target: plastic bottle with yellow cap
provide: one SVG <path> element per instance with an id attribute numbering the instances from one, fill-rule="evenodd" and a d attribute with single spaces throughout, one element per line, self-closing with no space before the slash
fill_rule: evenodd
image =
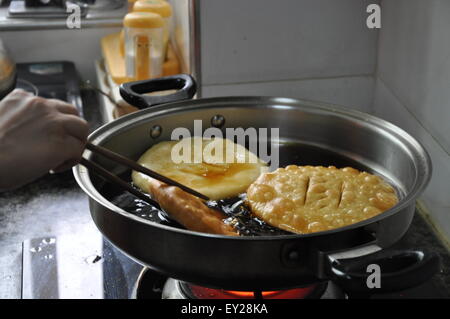
<path id="1" fill-rule="evenodd" d="M 166 55 L 168 45 L 171 31 L 172 27 L 172 6 L 167 2 L 163 0 L 137 0 L 134 4 L 133 8 L 133 12 L 150 12 L 158 14 L 164 19 L 164 29 L 163 33 L 164 49 L 164 55 Z"/>
<path id="2" fill-rule="evenodd" d="M 162 76 L 162 66 L 164 61 L 163 48 L 163 36 L 164 20 L 160 15 L 148 12 L 131 12 L 126 15 L 124 19 L 125 49 L 125 61 L 126 75 L 129 80 L 140 80 Z"/>
<path id="3" fill-rule="evenodd" d="M 128 12 L 132 12 L 133 11 L 133 7 L 135 3 L 136 2 L 139 0 L 127 0 L 128 2 Z M 167 2 L 167 0 L 161 0 L 159 1 L 166 2 Z"/>
<path id="4" fill-rule="evenodd" d="M 128 12 L 132 12 L 133 10 L 134 3 L 138 0 L 128 0 Z"/>

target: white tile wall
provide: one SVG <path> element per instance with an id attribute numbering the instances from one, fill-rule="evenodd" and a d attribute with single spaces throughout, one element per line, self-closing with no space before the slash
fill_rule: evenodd
<path id="1" fill-rule="evenodd" d="M 450 28 L 450 1 L 440 0 L 382 0 L 382 28 L 379 36 L 377 77 L 372 112 L 402 127 L 423 143 L 432 157 L 434 172 L 429 186 L 422 197 L 425 204 L 435 225 L 443 231 L 450 240 L 450 198 L 448 194 L 450 179 L 450 45 L 448 34 Z"/>
<path id="2" fill-rule="evenodd" d="M 450 24 L 450 1 L 446 0 L 382 0 L 382 28 L 380 32 L 378 67 L 378 75 L 392 90 L 398 98 L 432 134 L 446 150 L 450 153 L 450 40 L 449 36 Z"/>
<path id="3" fill-rule="evenodd" d="M 374 82 L 373 77 L 369 76 L 362 76 L 360 77 L 348 77 L 330 78 L 309 80 L 264 82 L 252 83 L 217 85 L 206 86 L 202 88 L 202 93 L 203 97 L 238 95 L 244 95 L 278 96 L 307 99 L 312 100 L 342 105 L 348 107 L 362 111 L 368 112 L 372 103 L 372 98 Z"/>
<path id="4" fill-rule="evenodd" d="M 377 31 L 368 29 L 366 25 L 367 14 L 366 10 L 368 3 L 377 3 L 378 0 L 262 0 L 199 0 L 200 6 L 202 76 L 203 85 L 282 80 L 296 80 L 300 79 L 373 74 L 375 70 L 377 38 Z"/>
<path id="5" fill-rule="evenodd" d="M 433 160 L 434 172 L 430 185 L 421 198 L 428 209 L 434 221 L 450 239 L 450 199 L 448 192 L 450 172 L 450 43 L 448 36 L 450 28 L 450 0 L 382 0 L 382 28 L 379 34 L 375 31 L 366 29 L 366 6 L 374 1 L 289 0 L 273 1 L 250 0 L 240 1 L 201 0 L 201 40 L 203 96 L 234 95 L 274 95 L 303 98 L 333 103 L 371 112 L 396 124 L 408 131 L 426 146 Z M 233 17 L 232 23 L 224 18 L 228 15 Z"/>
<path id="6" fill-rule="evenodd" d="M 450 239 L 450 198 L 449 193 L 450 171 L 450 155 L 443 149 L 414 116 L 407 107 L 400 102 L 390 88 L 388 88 L 382 80 L 378 79 L 375 87 L 374 114 L 391 122 L 402 128 L 419 140 L 425 147 L 431 156 L 433 164 L 433 174 L 429 186 L 421 197 L 425 205 L 428 210 L 435 225 Z"/>

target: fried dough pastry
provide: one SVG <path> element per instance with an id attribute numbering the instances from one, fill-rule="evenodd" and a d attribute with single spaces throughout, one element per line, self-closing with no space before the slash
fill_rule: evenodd
<path id="1" fill-rule="evenodd" d="M 370 218 L 383 212 L 394 206 L 399 201 L 393 188 L 380 177 L 348 167 L 339 169 L 333 166 L 328 167 L 316 166 L 299 166 L 291 165 L 284 168 L 280 168 L 273 172 L 263 174 L 247 189 L 247 203 L 250 207 L 253 214 L 273 226 L 289 231 L 302 234 L 328 230 L 349 225 Z"/>
<path id="2" fill-rule="evenodd" d="M 156 201 L 160 204 L 161 208 L 169 214 L 176 221 L 190 230 L 207 233 L 235 236 L 239 235 L 232 226 L 225 223 L 224 220 L 225 216 L 219 212 L 206 206 L 200 199 L 174 186 L 170 186 L 153 178 L 148 178 L 148 191 Z"/>
<path id="3" fill-rule="evenodd" d="M 167 141 L 159 143 L 153 146 L 139 158 L 138 163 L 201 193 L 213 200 L 222 199 L 235 196 L 246 191 L 249 185 L 257 179 L 260 174 L 267 171 L 267 164 L 262 161 L 254 154 L 250 152 L 244 147 L 222 138 L 204 139 L 200 137 L 184 138 L 180 141 Z M 150 181 L 147 175 L 134 171 L 132 175 L 133 183 L 144 191 L 148 189 Z M 175 150 L 180 149 L 180 143 L 185 143 L 184 146 L 190 147 L 191 151 L 188 155 L 188 161 L 178 163 L 173 160 L 174 155 L 179 153 Z M 199 161 L 195 162 L 194 156 L 201 156 Z M 227 151 L 232 155 L 226 158 Z"/>

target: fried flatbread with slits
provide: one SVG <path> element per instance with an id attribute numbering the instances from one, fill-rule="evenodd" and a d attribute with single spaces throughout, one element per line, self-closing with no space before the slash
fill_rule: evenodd
<path id="1" fill-rule="evenodd" d="M 273 226 L 289 231 L 302 234 L 328 230 L 352 224 L 370 218 L 383 212 L 394 206 L 398 201 L 397 195 L 392 187 L 380 177 L 348 167 L 339 169 L 333 166 L 328 167 L 316 166 L 299 166 L 291 165 L 284 168 L 280 168 L 273 172 L 263 174 L 247 189 L 247 202 L 251 209 L 253 214 Z"/>

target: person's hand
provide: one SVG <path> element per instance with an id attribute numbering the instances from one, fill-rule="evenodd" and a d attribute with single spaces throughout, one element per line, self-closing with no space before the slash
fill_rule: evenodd
<path id="1" fill-rule="evenodd" d="M 16 188 L 44 175 L 51 170 L 59 172 L 69 168 L 78 162 L 84 149 L 88 132 L 87 122 L 79 117 L 77 109 L 72 105 L 56 99 L 46 99 L 34 96 L 22 90 L 15 90 L 0 101 L 0 190 L 4 190 Z"/>

